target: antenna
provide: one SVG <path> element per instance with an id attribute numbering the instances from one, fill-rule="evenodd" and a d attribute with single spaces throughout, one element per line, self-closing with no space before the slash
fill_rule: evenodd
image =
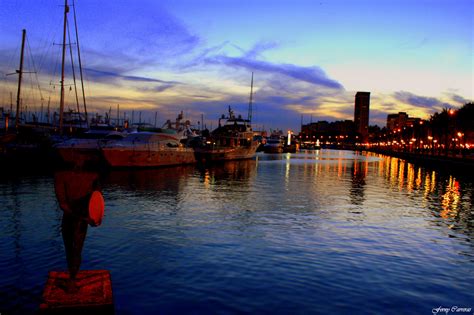
<path id="1" fill-rule="evenodd" d="M 249 102 L 248 115 L 248 119 L 249 123 L 251 123 L 252 117 L 252 108 L 253 90 L 253 73 L 252 71 L 251 82 L 251 88 Z"/>

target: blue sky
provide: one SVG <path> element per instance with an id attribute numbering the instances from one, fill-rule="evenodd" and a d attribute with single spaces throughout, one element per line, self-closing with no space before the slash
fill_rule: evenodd
<path id="1" fill-rule="evenodd" d="M 473 28 L 474 5 L 472 0 L 376 1 L 339 0 L 325 1 L 246 1 L 122 0 L 106 1 L 76 0 L 80 41 L 86 77 L 86 94 L 90 110 L 103 112 L 118 105 L 130 115 L 132 110 L 152 119 L 157 111 L 160 123 L 173 118 L 183 109 L 187 118 L 196 123 L 203 113 L 208 126 L 217 124 L 217 119 L 230 105 L 243 115 L 247 113 L 251 73 L 254 72 L 254 122 L 258 128 L 289 129 L 299 130 L 302 114 L 304 121 L 353 119 L 354 94 L 359 90 L 371 92 L 370 124 L 384 125 L 387 113 L 406 111 L 411 115 L 425 118 L 444 107 L 457 107 L 473 99 Z M 4 76 L 18 68 L 21 29 L 27 28 L 29 46 L 27 68 L 35 64 L 42 93 L 35 91 L 34 74 L 26 75 L 23 103 L 32 108 L 38 107 L 41 96 L 45 99 L 51 98 L 51 107 L 57 106 L 60 47 L 52 44 L 61 42 L 62 12 L 63 1 L 55 0 L 20 1 L 2 0 L 0 12 L 0 73 L 2 80 L 0 91 L 0 106 L 9 106 L 11 92 L 15 95 L 15 76 Z M 74 107 L 72 93 L 67 93 L 67 107 Z"/>

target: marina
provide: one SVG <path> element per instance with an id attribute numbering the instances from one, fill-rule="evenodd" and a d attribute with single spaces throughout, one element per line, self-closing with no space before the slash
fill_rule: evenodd
<path id="1" fill-rule="evenodd" d="M 0 9 L 0 205 L 0 315 L 105 314 L 474 314 L 474 108 L 472 82 L 471 24 L 473 4 L 466 0 L 430 3 L 430 10 L 416 2 L 338 1 L 279 3 L 265 0 L 234 3 L 209 1 L 131 1 L 109 2 L 62 0 L 35 2 L 5 0 Z"/>

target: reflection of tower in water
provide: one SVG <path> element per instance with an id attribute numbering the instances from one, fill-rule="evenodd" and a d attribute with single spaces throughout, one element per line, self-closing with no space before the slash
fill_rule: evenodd
<path id="1" fill-rule="evenodd" d="M 365 195 L 364 191 L 365 189 L 366 183 L 365 179 L 367 174 L 368 168 L 367 162 L 362 162 L 355 160 L 354 161 L 350 169 L 352 177 L 351 178 L 351 182 L 350 195 L 351 203 L 355 205 L 362 205 L 365 200 Z"/>

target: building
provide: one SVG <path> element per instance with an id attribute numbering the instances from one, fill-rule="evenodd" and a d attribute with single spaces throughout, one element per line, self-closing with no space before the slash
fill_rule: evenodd
<path id="1" fill-rule="evenodd" d="M 389 114 L 387 117 L 387 129 L 390 130 L 395 130 L 402 129 L 405 127 L 412 127 L 415 125 L 419 124 L 421 120 L 420 118 L 410 117 L 407 113 L 403 112 L 399 112 L 398 114 Z"/>
<path id="2" fill-rule="evenodd" d="M 333 122 L 321 121 L 311 123 L 306 125 L 302 125 L 302 128 L 299 137 L 302 143 L 308 144 L 309 142 L 314 144 L 317 140 L 324 144 L 352 144 L 355 142 L 354 125 L 353 121 L 349 120 L 345 120 L 343 121 L 337 121 Z"/>
<path id="3" fill-rule="evenodd" d="M 402 128 L 405 126 L 408 119 L 408 114 L 404 112 L 400 112 L 397 114 L 389 114 L 387 117 L 387 128 L 388 130 L 392 130 L 400 128 Z"/>
<path id="4" fill-rule="evenodd" d="M 368 133 L 369 118 L 370 96 L 370 92 L 360 92 L 360 91 L 356 93 L 355 99 L 354 116 L 355 131 L 361 136 L 361 142 L 366 142 L 368 139 L 369 131 Z"/>

